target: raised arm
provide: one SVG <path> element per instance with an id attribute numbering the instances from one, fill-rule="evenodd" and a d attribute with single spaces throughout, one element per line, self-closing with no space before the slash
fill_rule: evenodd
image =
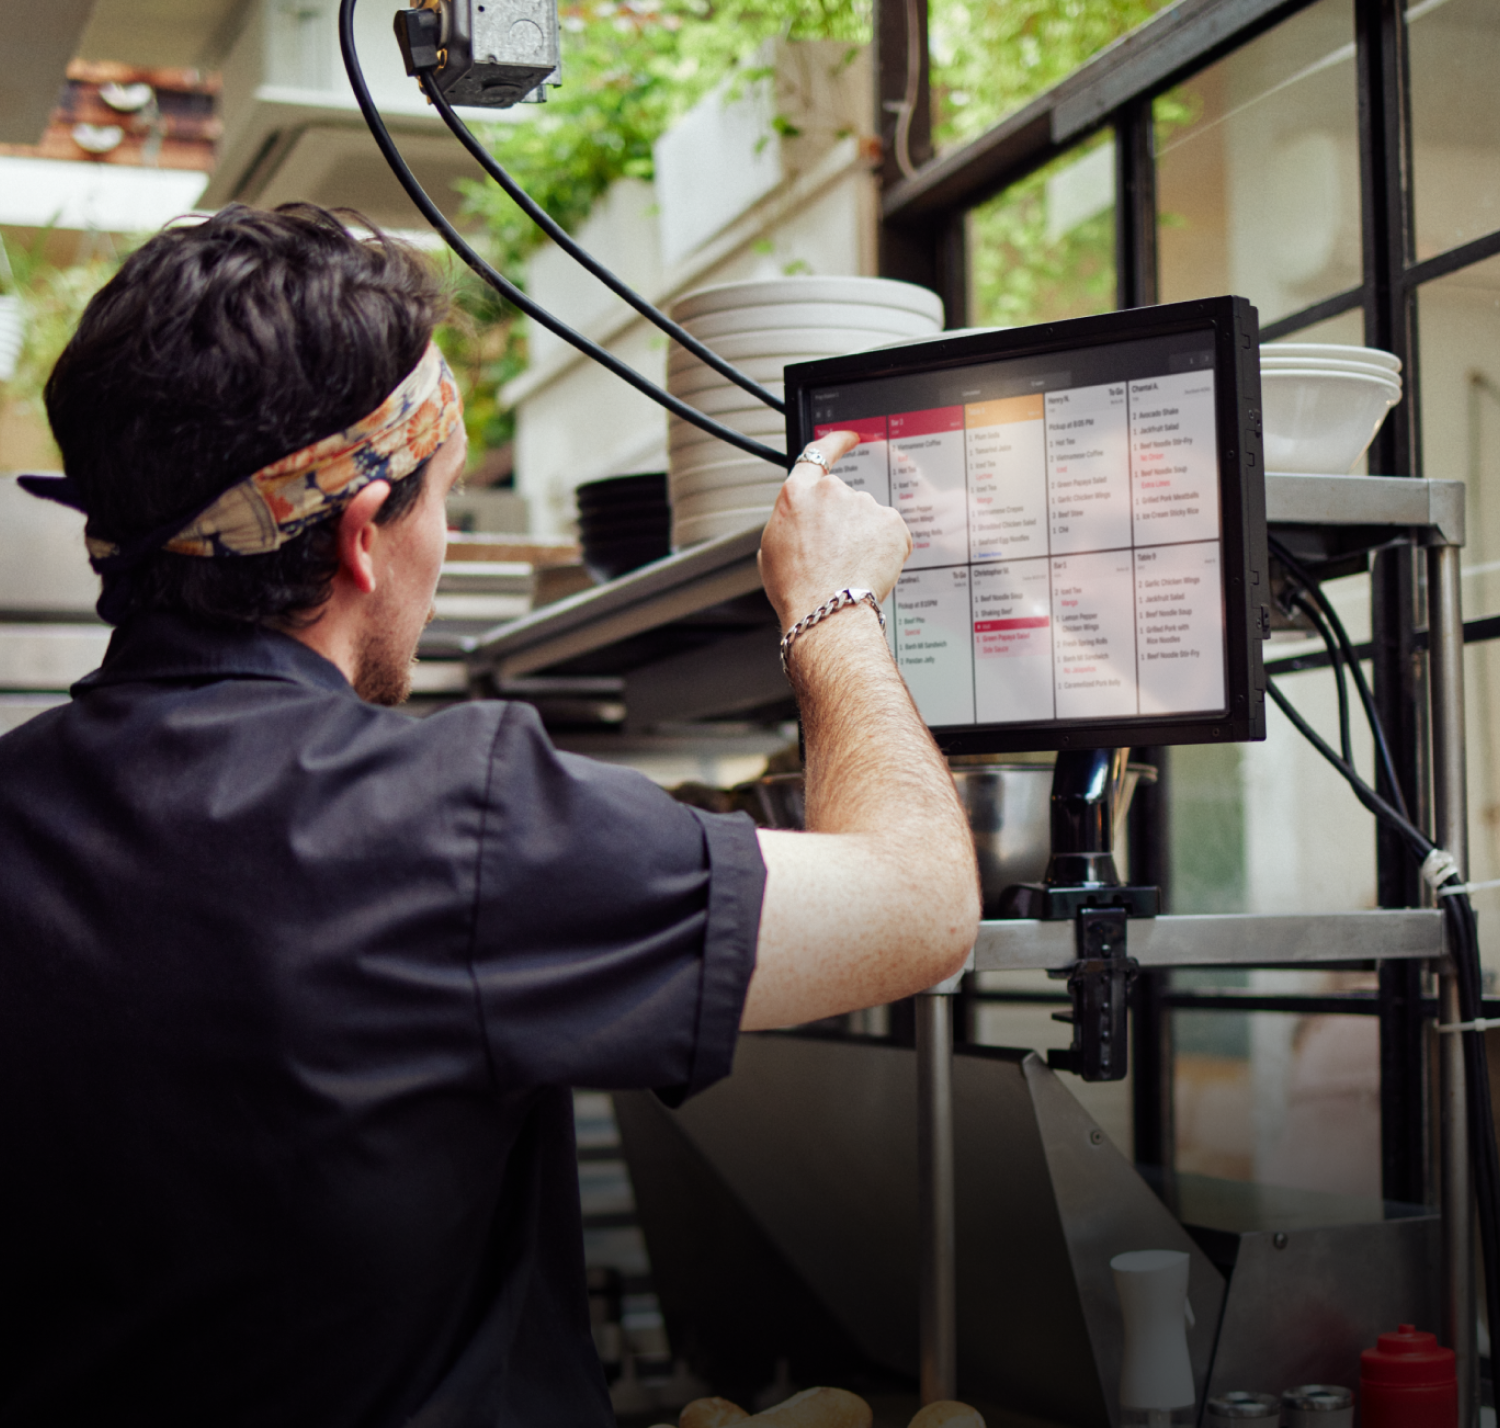
<path id="1" fill-rule="evenodd" d="M 806 751 L 807 833 L 762 830 L 759 838 L 768 874 L 755 967 L 742 1019 L 745 1030 L 789 1025 L 899 999 L 956 972 L 973 943 L 980 910 L 973 842 L 948 769 L 916 711 L 871 608 L 863 604 L 843 609 L 796 637 L 789 668 L 802 716 Z M 793 467 L 763 538 L 760 557 L 762 581 L 785 630 L 844 587 L 865 587 L 886 598 L 911 548 L 906 526 L 899 515 L 807 461 Z M 856 443 L 853 433 L 837 433 L 814 443 L 833 463 Z"/>

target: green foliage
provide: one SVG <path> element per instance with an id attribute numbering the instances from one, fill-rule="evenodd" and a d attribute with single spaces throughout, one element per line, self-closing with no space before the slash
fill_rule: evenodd
<path id="1" fill-rule="evenodd" d="M 843 39 L 856 46 L 869 40 L 869 0 L 595 0 L 562 5 L 564 83 L 543 106 L 518 107 L 511 119 L 479 130 L 485 143 L 526 191 L 566 229 L 574 232 L 609 186 L 620 177 L 653 178 L 653 145 L 668 127 L 714 87 L 728 80 L 746 83 L 767 77 L 764 68 L 750 62 L 766 38 Z M 465 269 L 454 280 L 459 317 L 438 336 L 450 361 L 464 376 L 467 427 L 474 453 L 510 440 L 514 419 L 497 403 L 496 388 L 526 367 L 524 324 Z M 482 221 L 485 256 L 509 278 L 523 284 L 526 259 L 542 240 L 537 228 L 494 183 L 478 180 L 462 184 L 467 210 Z M 795 127 L 782 118 L 775 124 L 782 137 L 795 137 Z"/>
<path id="2" fill-rule="evenodd" d="M 1048 234 L 1047 182 L 1088 153 L 1111 142 L 1108 135 L 1102 135 L 1023 179 L 969 214 L 970 293 L 971 321 L 976 325 L 1016 326 L 1114 310 L 1116 299 L 1114 209 L 1112 205 L 1052 239 Z"/>
<path id="3" fill-rule="evenodd" d="M 61 268 L 39 259 L 39 242 L 25 267 L 16 262 L 13 250 L 10 263 L 17 279 L 15 290 L 22 298 L 26 327 L 17 371 L 7 390 L 9 395 L 42 412 L 42 390 L 55 362 L 74 332 L 88 302 L 119 268 L 123 255 L 96 255 L 83 262 Z"/>
<path id="4" fill-rule="evenodd" d="M 1161 10 L 1169 0 L 928 0 L 935 143 L 942 149 L 966 142 L 1074 71 L 1099 51 Z"/>

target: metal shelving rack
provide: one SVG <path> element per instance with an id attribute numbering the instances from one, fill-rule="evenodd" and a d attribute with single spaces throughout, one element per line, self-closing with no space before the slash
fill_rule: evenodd
<path id="1" fill-rule="evenodd" d="M 475 687 L 503 690 L 514 681 L 586 663 L 592 671 L 611 666 L 621 674 L 627 711 L 634 694 L 651 709 L 700 719 L 785 698 L 755 562 L 760 532 L 750 531 L 691 549 L 470 641 L 466 651 Z M 1266 484 L 1268 523 L 1289 536 L 1323 533 L 1343 556 L 1406 538 L 1426 554 L 1433 836 L 1467 876 L 1467 814 L 1459 552 L 1464 542 L 1464 484 L 1407 478 L 1268 475 Z M 1442 916 L 1435 908 L 1417 908 L 1289 916 L 1163 916 L 1130 924 L 1130 953 L 1144 967 L 1315 967 L 1421 960 L 1437 971 L 1439 1023 L 1459 1022 L 1457 984 L 1445 952 Z M 918 997 L 917 1047 L 922 1236 L 920 1362 L 924 1400 L 956 1396 L 957 1333 L 951 1018 L 946 1003 L 959 978 Z M 1457 1350 L 1462 1428 L 1476 1428 L 1479 1416 L 1473 1196 L 1465 1131 L 1465 1094 L 1459 1037 L 1442 1037 L 1438 1093 L 1443 1245 L 1443 1339 Z M 1062 969 L 1075 959 L 1074 928 L 1067 922 L 989 921 L 981 925 L 971 964 L 974 970 Z"/>

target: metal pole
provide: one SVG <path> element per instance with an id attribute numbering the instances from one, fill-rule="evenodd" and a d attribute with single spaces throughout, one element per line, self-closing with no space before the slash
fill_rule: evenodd
<path id="1" fill-rule="evenodd" d="M 920 1392 L 923 1404 L 957 1397 L 957 1330 L 954 1138 L 952 1079 L 953 1037 L 949 994 L 929 991 L 916 997 L 916 1045 L 918 1084 L 918 1136 L 920 1241 L 919 1284 Z"/>
<path id="2" fill-rule="evenodd" d="M 1480 1422 L 1475 1280 L 1474 1198 L 1467 1139 L 1466 1097 L 1461 1037 L 1439 1036 L 1439 1093 L 1444 1268 L 1444 1333 L 1457 1355 L 1460 1428 L 1472 1428 Z M 1434 836 L 1437 843 L 1453 855 L 1462 876 L 1467 877 L 1467 828 L 1462 617 L 1458 547 L 1443 545 L 1428 551 L 1428 610 Z M 1457 978 L 1447 967 L 1439 974 L 1439 1018 L 1442 1023 L 1461 1022 Z"/>

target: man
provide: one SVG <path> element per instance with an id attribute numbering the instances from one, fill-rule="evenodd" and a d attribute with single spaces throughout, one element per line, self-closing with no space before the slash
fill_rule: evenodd
<path id="1" fill-rule="evenodd" d="M 446 543 L 444 501 L 466 456 L 454 385 L 430 337 L 443 301 L 421 260 L 381 238 L 356 242 L 333 215 L 302 206 L 266 214 L 238 208 L 147 242 L 92 303 L 48 384 L 48 410 L 68 474 L 62 489 L 32 488 L 80 505 L 114 635 L 104 664 L 60 707 L 0 741 L 0 1425 L 608 1425 L 613 1416 L 588 1331 L 569 1086 L 644 1087 L 678 1099 L 729 1073 L 737 1030 L 783 1026 L 898 998 L 953 973 L 972 942 L 978 910 L 974 856 L 951 782 L 902 685 L 871 607 L 851 605 L 797 634 L 789 658 L 806 730 L 809 834 L 773 833 L 678 805 L 640 776 L 555 752 L 527 706 L 479 701 L 418 721 L 397 713 Z M 846 586 L 888 593 L 910 548 L 901 520 L 820 469 L 850 446 L 830 437 L 789 478 L 761 547 L 764 585 L 787 629 Z"/>

